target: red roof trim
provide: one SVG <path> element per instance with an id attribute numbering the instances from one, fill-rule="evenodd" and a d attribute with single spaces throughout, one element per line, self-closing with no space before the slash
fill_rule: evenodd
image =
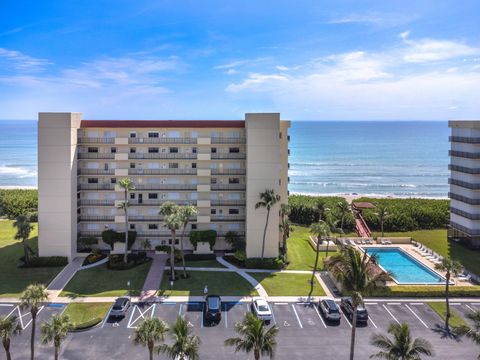
<path id="1" fill-rule="evenodd" d="M 82 120 L 80 127 L 83 128 L 245 128 L 245 121 L 241 120 Z"/>

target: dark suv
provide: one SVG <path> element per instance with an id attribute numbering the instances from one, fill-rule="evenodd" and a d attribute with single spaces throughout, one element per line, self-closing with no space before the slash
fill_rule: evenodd
<path id="1" fill-rule="evenodd" d="M 221 300 L 220 296 L 214 295 L 208 295 L 206 298 L 204 312 L 204 319 L 206 324 L 218 323 L 221 319 Z"/>
<path id="2" fill-rule="evenodd" d="M 346 316 L 353 320 L 353 313 L 354 311 L 352 299 L 351 297 L 345 297 L 341 299 L 341 306 Z M 361 303 L 357 308 L 357 323 L 367 324 L 368 320 L 368 312 L 365 307 Z"/>

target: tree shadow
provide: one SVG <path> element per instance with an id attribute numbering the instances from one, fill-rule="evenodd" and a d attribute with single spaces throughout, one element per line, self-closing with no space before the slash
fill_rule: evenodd
<path id="1" fill-rule="evenodd" d="M 430 329 L 433 330 L 431 331 L 439 335 L 441 339 L 448 339 L 453 340 L 457 342 L 461 342 L 461 338 L 455 334 L 452 330 L 453 329 L 447 330 L 443 325 L 437 324 L 436 324 L 434 328 Z"/>

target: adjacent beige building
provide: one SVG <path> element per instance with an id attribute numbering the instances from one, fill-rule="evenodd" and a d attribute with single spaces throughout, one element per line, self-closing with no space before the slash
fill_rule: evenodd
<path id="1" fill-rule="evenodd" d="M 129 221 L 131 230 L 137 231 L 137 247 L 147 238 L 153 246 L 171 244 L 171 238 L 158 213 L 159 206 L 165 201 L 196 205 L 198 212 L 196 219 L 191 222 L 188 231 L 213 229 L 217 231 L 215 250 L 225 250 L 229 247 L 224 241 L 224 235 L 231 230 L 245 238 L 247 257 L 260 257 L 266 210 L 254 208 L 261 192 L 270 188 L 280 195 L 282 203 L 288 200 L 288 130 L 291 122 L 280 120 L 279 113 L 246 114 L 244 121 L 202 121 L 82 120 L 81 113 L 40 113 L 38 129 L 39 213 L 39 250 L 41 256 L 62 255 L 71 258 L 76 256 L 78 237 L 94 236 L 100 239 L 102 231 L 109 229 L 123 232 L 125 226 L 123 212 L 117 208 L 125 194 L 116 183 L 124 177 L 132 178 L 136 189 L 130 195 Z M 281 235 L 279 231 L 279 203 L 272 210 L 267 231 L 265 257 L 277 256 Z M 185 241 L 186 249 L 191 249 L 190 242 Z"/>

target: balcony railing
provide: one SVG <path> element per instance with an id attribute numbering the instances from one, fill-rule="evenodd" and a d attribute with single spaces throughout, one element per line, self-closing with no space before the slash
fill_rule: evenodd
<path id="1" fill-rule="evenodd" d="M 449 177 L 448 183 L 449 181 L 449 184 L 458 186 L 469 189 L 474 190 L 479 190 L 480 188 L 480 183 L 471 183 L 463 181 L 450 178 Z"/>
<path id="2" fill-rule="evenodd" d="M 245 144 L 246 142 L 246 138 L 244 137 L 237 137 L 239 138 L 233 137 L 212 137 L 211 140 L 211 144 Z"/>
<path id="3" fill-rule="evenodd" d="M 451 227 L 458 230 L 463 232 L 471 236 L 476 236 L 480 235 L 480 229 L 470 229 L 464 226 L 454 222 L 450 221 L 450 227 Z"/>
<path id="4" fill-rule="evenodd" d="M 241 191 L 246 189 L 246 185 L 244 184 L 212 184 L 211 186 L 211 190 L 214 191 L 220 191 L 222 190 L 227 191 L 231 191 L 240 190 Z"/>
<path id="5" fill-rule="evenodd" d="M 246 201 L 244 200 L 211 200 L 211 205 L 214 206 L 244 206 L 246 205 Z"/>
<path id="6" fill-rule="evenodd" d="M 129 169 L 129 175 L 196 175 L 197 173 L 197 169 L 181 169 L 169 168 L 167 169 Z"/>
<path id="7" fill-rule="evenodd" d="M 102 233 L 101 231 L 80 231 L 79 233 L 80 237 L 88 237 L 90 236 L 99 237 L 103 234 Z"/>
<path id="8" fill-rule="evenodd" d="M 241 222 L 245 221 L 245 215 L 211 215 L 210 217 L 211 221 L 215 221 L 222 222 L 222 221 L 229 222 Z"/>
<path id="9" fill-rule="evenodd" d="M 244 237 L 245 235 L 245 231 L 243 230 L 238 231 L 232 230 L 230 231 L 235 233 L 240 237 Z M 226 235 L 229 231 L 217 231 L 217 237 L 222 237 Z"/>
<path id="10" fill-rule="evenodd" d="M 78 190 L 114 190 L 114 184 L 78 184 Z"/>
<path id="11" fill-rule="evenodd" d="M 480 159 L 480 153 L 465 152 L 463 151 L 450 150 L 449 152 L 449 156 L 456 157 L 466 158 L 473 159 Z"/>
<path id="12" fill-rule="evenodd" d="M 131 144 L 197 144 L 197 138 L 180 137 L 176 138 L 168 138 L 164 137 L 152 138 L 142 138 L 139 137 L 135 138 L 129 138 L 128 143 Z"/>
<path id="13" fill-rule="evenodd" d="M 78 153 L 78 159 L 114 159 L 115 157 L 115 153 Z"/>
<path id="14" fill-rule="evenodd" d="M 480 174 L 480 168 L 472 168 L 456 165 L 451 164 L 448 166 L 449 170 L 465 173 L 470 174 Z"/>
<path id="15" fill-rule="evenodd" d="M 108 170 L 102 169 L 77 169 L 77 174 L 80 175 L 114 175 L 115 173 L 115 169 L 106 169 Z"/>
<path id="16" fill-rule="evenodd" d="M 246 173 L 246 169 L 211 169 L 211 174 L 214 175 L 245 175 Z"/>
<path id="17" fill-rule="evenodd" d="M 169 202 L 173 202 L 178 205 L 191 205 L 195 206 L 197 202 L 196 200 L 178 200 L 158 199 L 143 199 L 140 203 L 139 200 L 129 200 L 129 204 L 132 206 L 159 206 L 164 203 L 168 201 Z"/>
<path id="18" fill-rule="evenodd" d="M 480 137 L 468 137 L 454 136 L 450 136 L 449 139 L 450 143 L 451 142 L 468 143 L 471 144 L 480 144 Z"/>
<path id="19" fill-rule="evenodd" d="M 84 215 L 80 215 L 78 218 L 79 221 L 92 222 L 111 222 L 115 221 L 115 216 L 100 216 Z"/>
<path id="20" fill-rule="evenodd" d="M 115 138 L 111 137 L 112 138 L 102 138 L 84 137 L 79 137 L 78 139 L 78 143 L 81 144 L 114 144 L 115 142 Z"/>
<path id="21" fill-rule="evenodd" d="M 244 153 L 211 153 L 211 159 L 246 159 L 246 154 Z"/>
<path id="22" fill-rule="evenodd" d="M 129 221 L 145 221 L 158 222 L 162 221 L 164 217 L 160 215 L 133 215 L 129 216 Z"/>
<path id="23" fill-rule="evenodd" d="M 451 213 L 458 215 L 471 220 L 480 220 L 480 214 L 474 214 L 458 209 L 451 207 L 450 210 Z"/>
<path id="24" fill-rule="evenodd" d="M 167 237 L 171 236 L 171 232 L 169 231 L 165 231 L 154 230 L 150 231 L 139 231 L 137 232 L 137 236 L 142 237 Z M 184 234 L 187 236 L 190 234 L 188 233 Z"/>
<path id="25" fill-rule="evenodd" d="M 448 196 L 449 198 L 455 200 L 468 204 L 473 205 L 480 205 L 480 199 L 474 199 L 460 195 L 450 192 L 449 191 Z"/>
<path id="26" fill-rule="evenodd" d="M 96 200 L 84 199 L 80 199 L 82 200 L 78 200 L 78 205 L 81 206 L 113 206 L 115 205 L 115 201 L 113 200 Z"/>
<path id="27" fill-rule="evenodd" d="M 196 191 L 197 189 L 197 185 L 195 184 L 151 184 L 147 185 L 135 185 L 136 190 L 185 190 Z"/>
<path id="28" fill-rule="evenodd" d="M 195 153 L 129 153 L 129 159 L 197 159 L 197 154 Z"/>

